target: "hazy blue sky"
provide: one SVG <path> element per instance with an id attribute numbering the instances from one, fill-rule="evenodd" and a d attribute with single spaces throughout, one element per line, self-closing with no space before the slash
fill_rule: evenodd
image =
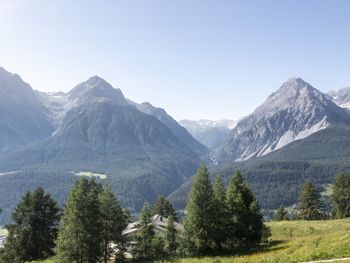
<path id="1" fill-rule="evenodd" d="M 158 0 L 93 1 L 83 0 L 0 0 L 0 66 L 17 73 L 35 89 L 48 91 L 67 90 L 93 75 L 98 75 L 122 90 L 127 97 L 138 102 L 149 101 L 154 105 L 163 107 L 177 119 L 187 118 L 196 119 L 202 118 L 217 119 L 225 118 L 234 119 L 249 113 L 289 77 L 299 76 L 322 91 L 337 89 L 350 84 L 350 1 L 324 0 L 227 1 L 219 0 L 206 1 L 202 0 Z"/>

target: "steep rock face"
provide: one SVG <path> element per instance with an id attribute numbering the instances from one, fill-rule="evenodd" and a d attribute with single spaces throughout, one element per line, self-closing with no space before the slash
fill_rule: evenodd
<path id="1" fill-rule="evenodd" d="M 227 163 L 246 160 L 255 157 L 263 156 L 288 144 L 296 140 L 303 139 L 314 133 L 326 128 L 333 123 L 349 123 L 349 116 L 345 110 L 339 107 L 326 95 L 320 92 L 304 81 L 300 78 L 292 78 L 283 84 L 278 91 L 269 96 L 267 100 L 250 115 L 240 121 L 220 147 L 216 149 L 213 155 L 214 159 L 218 162 Z"/>
<path id="2" fill-rule="evenodd" d="M 30 85 L 26 83 L 17 75 L 8 72 L 2 68 L 0 68 L 0 153 L 11 151 L 50 136 L 53 131 L 53 128 L 49 121 L 48 115 L 49 113 L 48 109 L 40 103 Z"/>
<path id="3" fill-rule="evenodd" d="M 237 122 L 232 120 L 221 120 L 217 121 L 209 120 L 197 120 L 199 121 L 191 120 L 180 120 L 180 124 L 187 129 L 194 138 L 206 146 L 210 149 L 214 149 L 220 145 L 232 129 L 236 126 Z"/>

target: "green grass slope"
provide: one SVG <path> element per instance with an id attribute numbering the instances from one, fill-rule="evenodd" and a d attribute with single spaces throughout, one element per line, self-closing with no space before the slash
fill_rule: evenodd
<path id="1" fill-rule="evenodd" d="M 258 262 L 265 263 L 294 262 L 299 262 L 324 259 L 340 258 L 345 257 L 350 257 L 350 219 L 343 220 L 323 221 L 293 221 L 273 222 L 269 223 L 272 230 L 272 237 L 271 245 L 267 247 L 262 247 L 256 250 L 243 255 L 220 257 L 190 258 L 176 260 L 175 263 L 254 263 Z"/>

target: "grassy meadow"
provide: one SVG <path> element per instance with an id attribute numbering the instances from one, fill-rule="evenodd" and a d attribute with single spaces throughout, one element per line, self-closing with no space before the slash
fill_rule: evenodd
<path id="1" fill-rule="evenodd" d="M 350 219 L 344 219 L 340 220 L 314 221 L 292 221 L 272 222 L 268 223 L 272 231 L 271 244 L 260 248 L 243 255 L 215 257 L 193 258 L 187 258 L 170 261 L 173 263 L 255 263 L 259 262 L 263 263 L 292 262 L 299 262 L 324 259 L 340 258 L 345 257 L 350 257 Z M 39 263 L 55 263 L 54 259 L 43 261 Z"/>
<path id="2" fill-rule="evenodd" d="M 262 247 L 257 250 L 244 255 L 239 255 L 227 257 L 215 257 L 195 258 L 179 259 L 172 263 L 253 263 L 260 262 L 264 263 L 291 262 L 298 262 L 314 260 L 327 259 L 346 257 L 350 257 L 350 219 L 344 219 L 342 220 L 316 221 L 290 221 L 274 222 L 268 223 L 272 231 L 271 245 L 267 247 Z"/>

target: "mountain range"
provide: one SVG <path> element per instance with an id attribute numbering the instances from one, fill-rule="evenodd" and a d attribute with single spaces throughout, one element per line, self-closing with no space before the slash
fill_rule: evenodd
<path id="1" fill-rule="evenodd" d="M 116 89 L 100 77 L 94 76 L 72 88 L 69 92 L 45 92 L 35 91 L 17 75 L 0 68 L 0 185 L 0 206 L 3 210 L 1 222 L 8 222 L 11 211 L 23 193 L 41 185 L 63 204 L 70 188 L 80 176 L 93 176 L 104 182 L 108 182 L 124 204 L 133 212 L 138 212 L 145 200 L 152 202 L 160 195 L 169 196 L 178 208 L 184 208 L 193 175 L 201 162 L 206 162 L 214 176 L 219 174 L 226 184 L 235 169 L 240 169 L 253 189 L 263 209 L 274 209 L 281 205 L 291 205 L 296 202 L 299 189 L 305 181 L 312 180 L 321 190 L 332 181 L 337 172 L 350 171 L 350 115 L 347 107 L 350 103 L 350 89 L 346 88 L 324 94 L 300 78 L 292 78 L 287 81 L 251 114 L 237 121 L 184 120 L 177 122 L 164 109 L 155 107 L 148 102 L 137 103 L 125 97 L 120 89 Z"/>
<path id="2" fill-rule="evenodd" d="M 21 193 L 17 196 L 6 195 L 6 184 L 20 175 L 26 174 L 26 181 L 21 183 L 23 188 L 32 188 L 32 180 L 44 174 L 48 190 L 59 185 L 61 180 L 73 182 L 70 178 L 80 174 L 93 174 L 104 175 L 121 198 L 122 202 L 132 210 L 138 211 L 146 200 L 151 202 L 161 195 L 168 195 L 194 174 L 202 157 L 207 156 L 208 149 L 197 141 L 180 125 L 161 108 L 157 108 L 148 103 L 137 104 L 125 98 L 121 90 L 115 89 L 102 78 L 95 76 L 79 84 L 67 93 L 46 93 L 35 91 L 18 76 L 2 70 L 3 76 L 0 83 L 0 90 L 12 101 L 20 103 L 22 98 L 24 106 L 20 107 L 13 103 L 13 107 L 27 123 L 22 124 L 22 120 L 15 115 L 11 115 L 1 123 L 3 149 L 0 159 L 1 183 L 5 203 L 11 203 L 7 198 L 18 199 Z M 13 109 L 7 98 L 1 103 L 0 114 L 5 114 Z M 4 217 L 7 217 L 7 205 L 4 206 Z M 8 140 L 13 134 L 18 135 L 12 140 Z M 63 200 L 58 190 L 58 199 Z M 8 126 L 12 129 L 7 131 Z M 33 112 L 29 111 L 30 106 Z"/>

